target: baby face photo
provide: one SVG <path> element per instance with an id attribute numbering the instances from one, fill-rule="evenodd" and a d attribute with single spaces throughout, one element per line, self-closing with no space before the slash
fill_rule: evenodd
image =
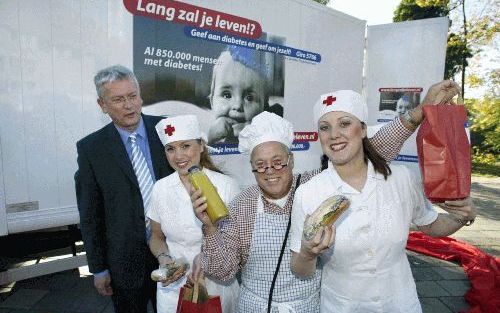
<path id="1" fill-rule="evenodd" d="M 404 114 L 408 111 L 416 107 L 420 102 L 420 96 L 421 90 L 418 88 L 389 88 L 386 90 L 383 88 L 381 88 L 380 93 L 380 98 L 378 122 L 384 122 L 392 120 L 397 117 Z"/>
<path id="2" fill-rule="evenodd" d="M 283 56 L 238 46 L 202 40 L 185 36 L 184 26 L 135 16 L 134 21 L 134 69 L 143 92 L 142 97 L 144 101 L 143 112 L 147 114 L 160 115 L 196 114 L 200 121 L 202 131 L 206 133 L 208 144 L 237 143 L 240 131 L 251 122 L 252 118 L 263 111 L 269 111 L 283 116 L 284 104 L 284 60 Z M 263 34 L 260 40 L 284 45 L 284 39 Z"/>

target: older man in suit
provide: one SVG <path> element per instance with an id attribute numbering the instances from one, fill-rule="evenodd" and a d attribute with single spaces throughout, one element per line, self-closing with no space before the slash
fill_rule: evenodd
<path id="1" fill-rule="evenodd" d="M 163 147 L 155 131 L 155 125 L 161 118 L 141 114 L 142 102 L 138 82 L 132 71 L 120 65 L 115 65 L 99 71 L 94 79 L 98 96 L 97 101 L 103 112 L 109 115 L 113 122 L 77 142 L 78 159 L 78 170 L 75 175 L 76 190 L 80 221 L 90 271 L 94 274 L 94 285 L 101 295 L 112 297 L 116 312 L 146 312 L 149 299 L 156 306 L 156 285 L 150 280 L 150 272 L 159 265 L 147 246 L 150 230 L 145 214 L 152 186 L 156 180 L 173 173 L 166 160 Z"/>

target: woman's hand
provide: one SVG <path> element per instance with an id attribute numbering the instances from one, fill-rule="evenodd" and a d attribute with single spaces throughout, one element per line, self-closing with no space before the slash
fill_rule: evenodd
<path id="1" fill-rule="evenodd" d="M 467 222 L 475 220 L 476 215 L 476 210 L 472 203 L 471 198 L 467 196 L 467 198 L 460 200 L 446 201 L 443 203 L 437 205 L 454 217 L 454 218 L 463 222 Z"/>
<path id="2" fill-rule="evenodd" d="M 300 254 L 307 259 L 315 259 L 321 254 L 332 246 L 334 242 L 335 238 L 335 226 L 333 225 L 330 227 L 321 227 L 315 236 L 311 241 L 308 241 L 303 238 L 302 241 Z"/>
<path id="3" fill-rule="evenodd" d="M 422 102 L 423 105 L 444 104 L 453 104 L 451 100 L 456 95 L 460 94 L 461 92 L 460 86 L 456 83 L 450 80 L 445 80 L 435 84 L 430 87 L 427 93 Z"/>
<path id="4" fill-rule="evenodd" d="M 330 227 L 324 227 L 320 228 L 314 238 L 308 241 L 302 238 L 300 253 L 292 251 L 291 264 L 291 269 L 294 274 L 302 279 L 310 278 L 315 274 L 317 263 L 317 257 L 333 245 L 335 238 L 335 226 L 333 225 Z"/>
<path id="5" fill-rule="evenodd" d="M 447 104 L 454 104 L 451 99 L 456 95 L 460 95 L 460 88 L 457 83 L 450 80 L 445 80 L 431 86 L 427 92 L 422 102 L 416 107 L 411 111 L 411 116 L 414 121 L 419 124 L 423 121 L 424 117 L 422 108 L 424 105 Z"/>
<path id="6" fill-rule="evenodd" d="M 164 287 L 176 281 L 184 276 L 186 272 L 186 266 L 180 266 L 173 274 L 165 279 L 159 280 L 159 282 L 161 282 Z M 163 256 L 163 255 L 158 258 L 158 260 L 160 267 L 164 267 L 170 264 L 174 264 L 176 262 L 169 256 Z"/>
<path id="7" fill-rule="evenodd" d="M 446 201 L 443 203 L 435 203 L 449 214 L 439 213 L 437 218 L 435 221 L 428 225 L 419 226 L 418 229 L 428 235 L 435 237 L 439 237 L 448 236 L 454 233 L 462 227 L 466 225 L 471 225 L 476 216 L 476 211 L 471 201 L 470 197 L 462 200 Z"/>

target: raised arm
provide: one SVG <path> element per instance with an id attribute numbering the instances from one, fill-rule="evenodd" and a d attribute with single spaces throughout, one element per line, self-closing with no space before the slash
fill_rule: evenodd
<path id="1" fill-rule="evenodd" d="M 216 227 L 210 220 L 206 212 L 206 199 L 201 196 L 201 191 L 190 190 L 192 202 L 196 217 L 204 224 L 202 228 L 204 237 L 202 247 L 201 262 L 203 270 L 206 274 L 222 281 L 228 281 L 234 278 L 239 269 L 242 258 L 241 249 L 241 242 L 238 227 L 236 207 L 229 206 L 230 215 Z"/>
<path id="2" fill-rule="evenodd" d="M 369 138 L 370 143 L 374 146 L 375 150 L 387 161 L 389 162 L 396 158 L 400 151 L 405 141 L 410 137 L 414 130 L 410 130 L 405 127 L 399 118 L 393 121 L 386 124 L 379 130 L 375 134 L 372 138 Z"/>

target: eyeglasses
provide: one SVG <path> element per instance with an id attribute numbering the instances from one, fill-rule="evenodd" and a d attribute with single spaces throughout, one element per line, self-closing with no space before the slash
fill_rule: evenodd
<path id="1" fill-rule="evenodd" d="M 282 161 L 277 162 L 272 164 L 273 165 L 262 167 L 258 167 L 252 170 L 253 173 L 265 173 L 269 168 L 273 168 L 273 169 L 278 171 L 289 165 L 290 158 L 290 154 L 288 154 L 288 158 L 286 163 L 282 163 Z"/>
<path id="2" fill-rule="evenodd" d="M 130 102 L 134 102 L 138 99 L 138 95 L 134 94 L 130 94 L 132 95 L 124 96 L 120 96 L 112 98 L 110 101 L 113 105 L 121 105 L 125 104 L 127 100 Z"/>

